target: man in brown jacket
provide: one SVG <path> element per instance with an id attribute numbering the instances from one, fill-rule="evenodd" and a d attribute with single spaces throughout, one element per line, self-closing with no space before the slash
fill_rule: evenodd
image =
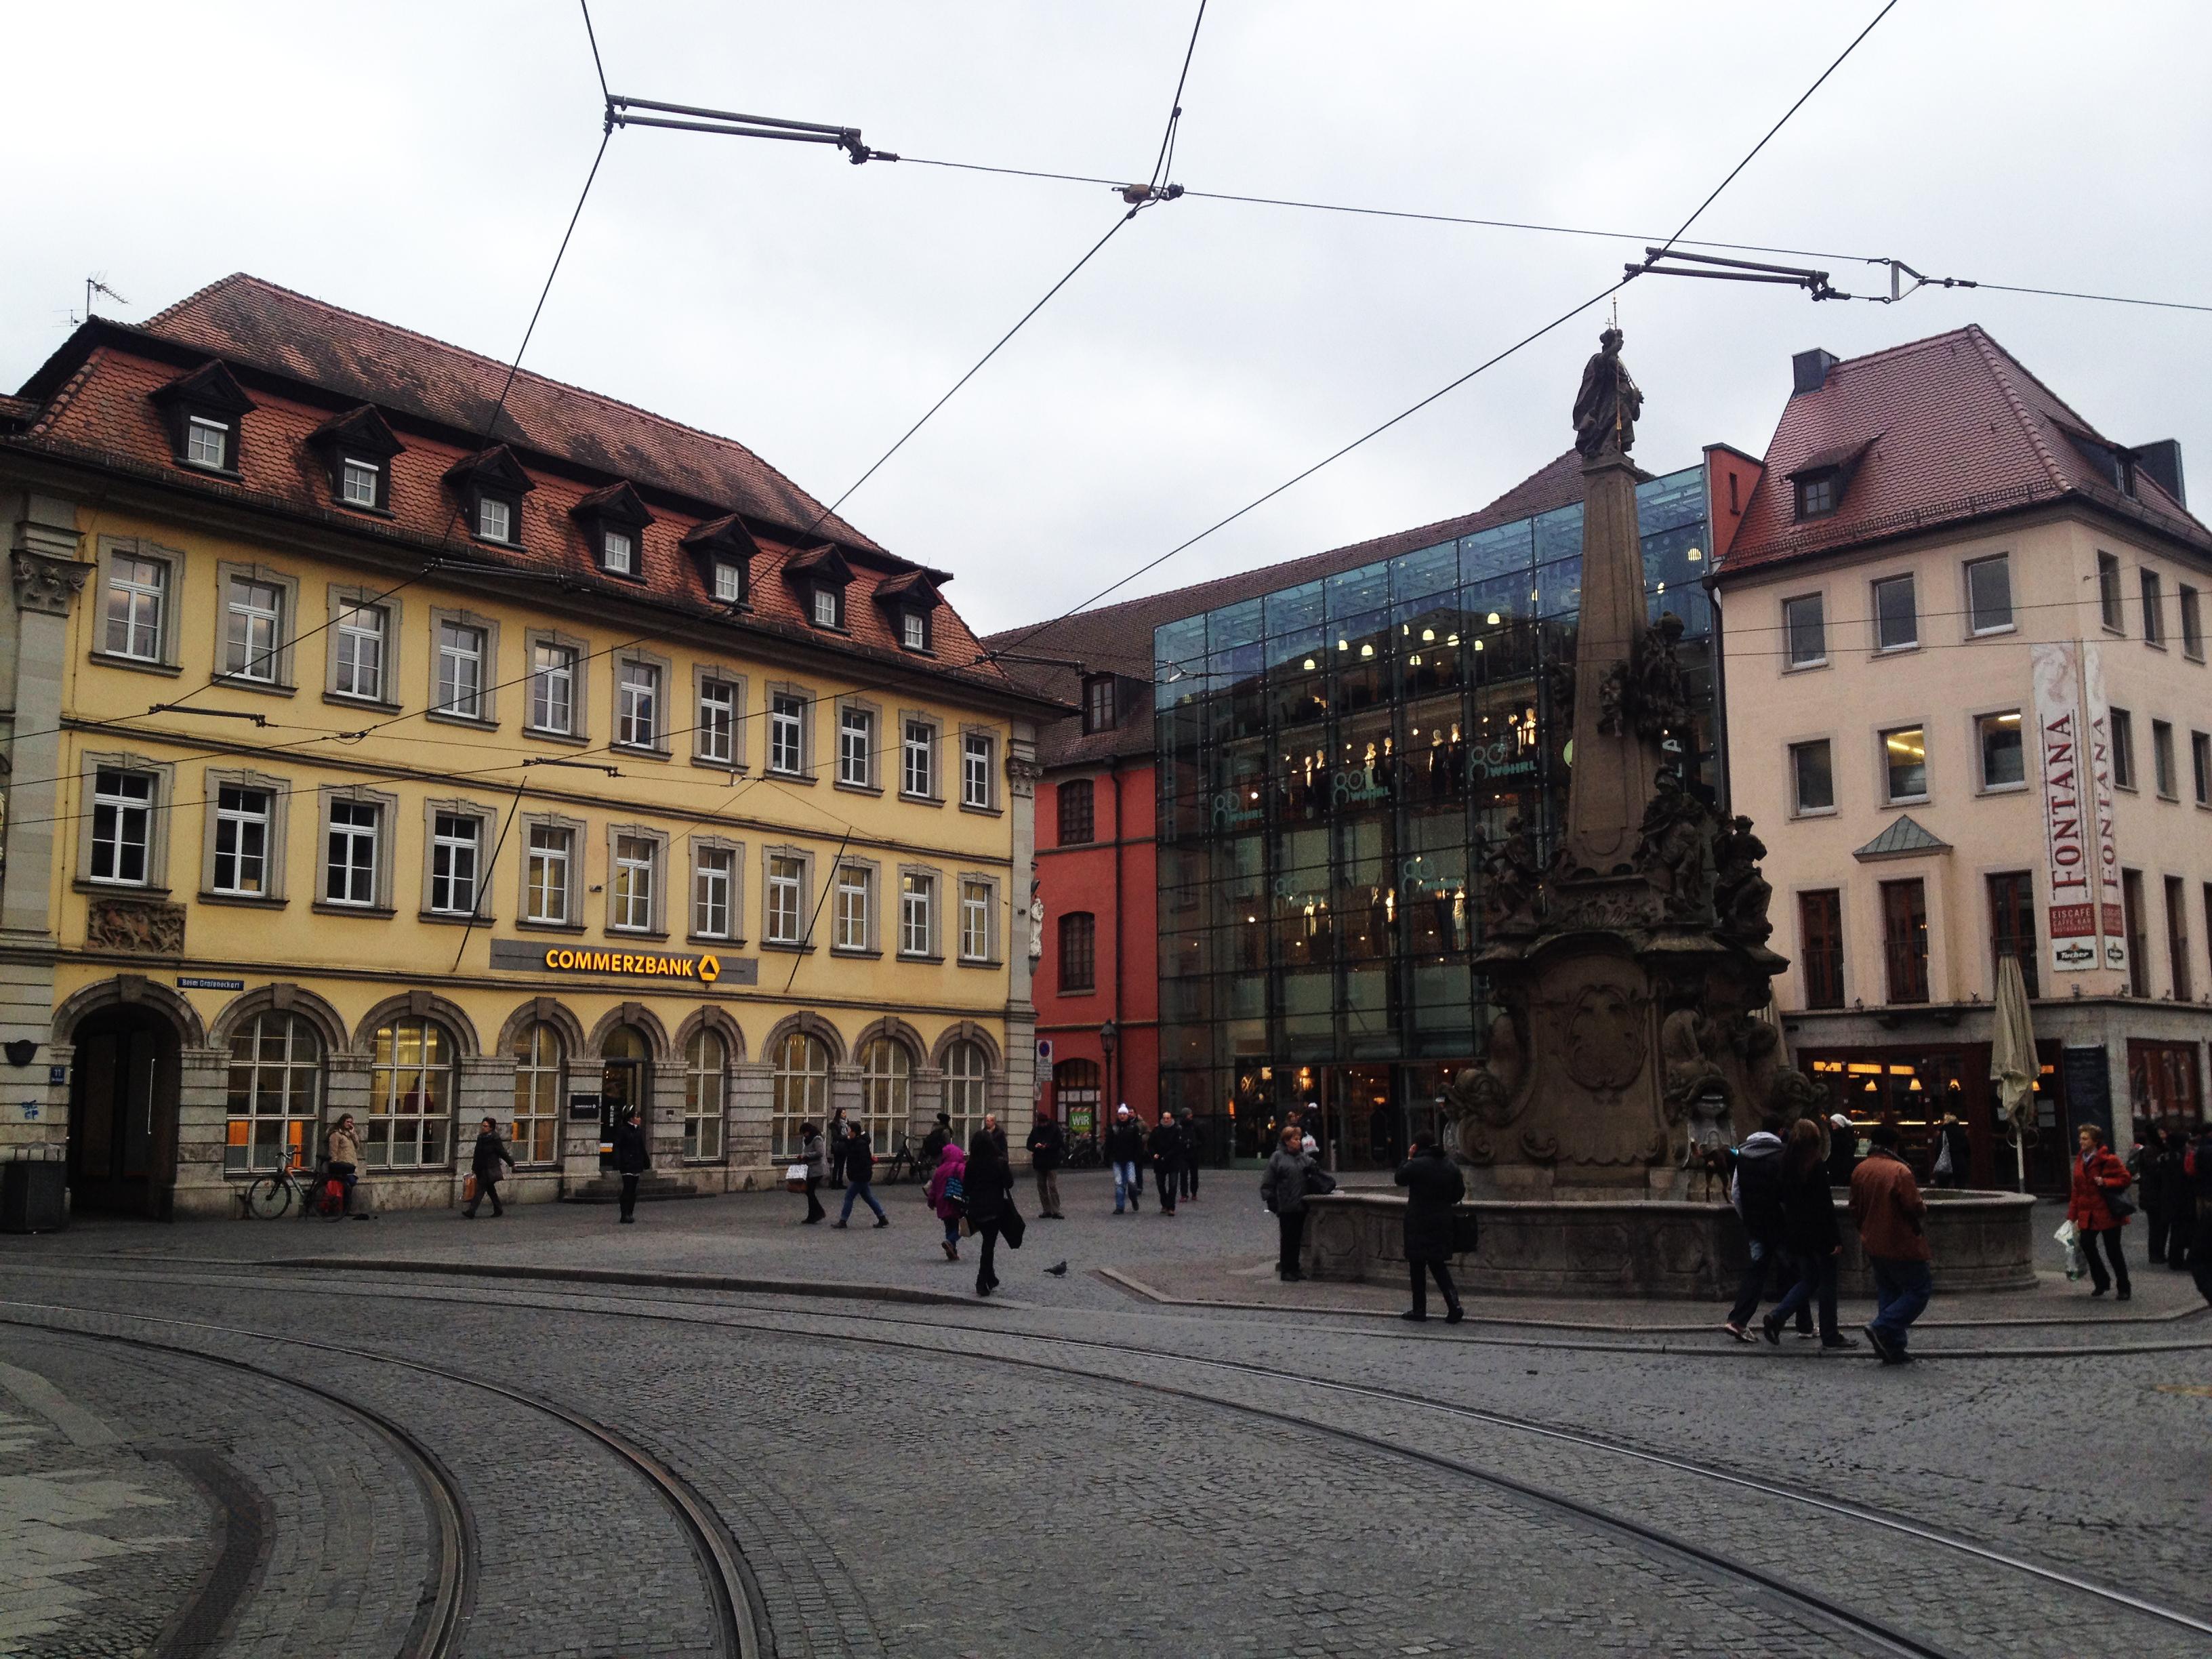
<path id="1" fill-rule="evenodd" d="M 1878 1304 L 1875 1318 L 1864 1328 L 1868 1339 L 1885 1365 L 1908 1364 L 1907 1329 L 1926 1308 L 1932 1291 L 1930 1254 L 1924 1231 L 1925 1204 L 1909 1167 L 1898 1153 L 1899 1138 L 1896 1128 L 1883 1123 L 1869 1131 L 1870 1155 L 1852 1172 L 1849 1205 L 1875 1279 Z"/>

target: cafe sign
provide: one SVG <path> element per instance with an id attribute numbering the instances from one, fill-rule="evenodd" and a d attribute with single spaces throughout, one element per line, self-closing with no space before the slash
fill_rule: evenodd
<path id="1" fill-rule="evenodd" d="M 2098 883 L 2094 773 L 2080 693 L 2078 657 L 2073 642 L 2036 644 L 2032 653 L 2034 709 L 2039 745 L 2046 850 L 2045 930 L 2052 969 L 2058 972 L 2083 971 L 2099 966 Z"/>
<path id="2" fill-rule="evenodd" d="M 489 966 L 497 969 L 597 978 L 663 981 L 709 987 L 723 982 L 750 986 L 757 983 L 757 961 L 749 958 L 723 958 L 712 951 L 696 954 L 637 951 L 542 944 L 535 941 L 493 939 L 490 944 Z"/>

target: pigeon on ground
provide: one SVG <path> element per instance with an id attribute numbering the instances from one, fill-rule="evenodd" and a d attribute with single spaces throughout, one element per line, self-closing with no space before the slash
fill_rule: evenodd
<path id="1" fill-rule="evenodd" d="M 1044 1270 L 1048 1275 L 1058 1277 L 1065 1277 L 1068 1271 L 1068 1263 L 1064 1260 Z"/>

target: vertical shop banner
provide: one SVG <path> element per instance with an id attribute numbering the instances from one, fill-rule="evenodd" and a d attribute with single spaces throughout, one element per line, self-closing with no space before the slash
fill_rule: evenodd
<path id="1" fill-rule="evenodd" d="M 2099 966 L 2094 856 L 2087 830 L 2088 806 L 2075 649 L 2071 642 L 2036 644 L 2032 651 L 2034 712 L 2039 739 L 2046 839 L 2046 908 L 2045 928 L 2052 969 L 2058 972 L 2084 971 Z"/>
<path id="2" fill-rule="evenodd" d="M 2084 711 L 2089 734 L 2089 754 L 2099 922 L 2104 968 L 2124 973 L 2129 967 L 2122 881 L 2114 827 L 2112 724 L 2106 692 L 2100 647 L 2089 644 L 2081 647 Z"/>

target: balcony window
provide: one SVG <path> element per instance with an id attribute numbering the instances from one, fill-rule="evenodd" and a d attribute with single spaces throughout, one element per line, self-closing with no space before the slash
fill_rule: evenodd
<path id="1" fill-rule="evenodd" d="M 1928 951 L 1928 921 L 1923 883 L 1919 878 L 1881 884 L 1887 976 L 1887 1000 L 1893 1004 L 1918 1004 L 1929 1001 Z"/>
<path id="2" fill-rule="evenodd" d="M 1805 983 L 1806 1006 L 1809 1008 L 1839 1008 L 1844 1005 L 1843 947 L 1840 897 L 1838 890 L 1821 890 L 1799 894 L 1802 963 Z"/>

